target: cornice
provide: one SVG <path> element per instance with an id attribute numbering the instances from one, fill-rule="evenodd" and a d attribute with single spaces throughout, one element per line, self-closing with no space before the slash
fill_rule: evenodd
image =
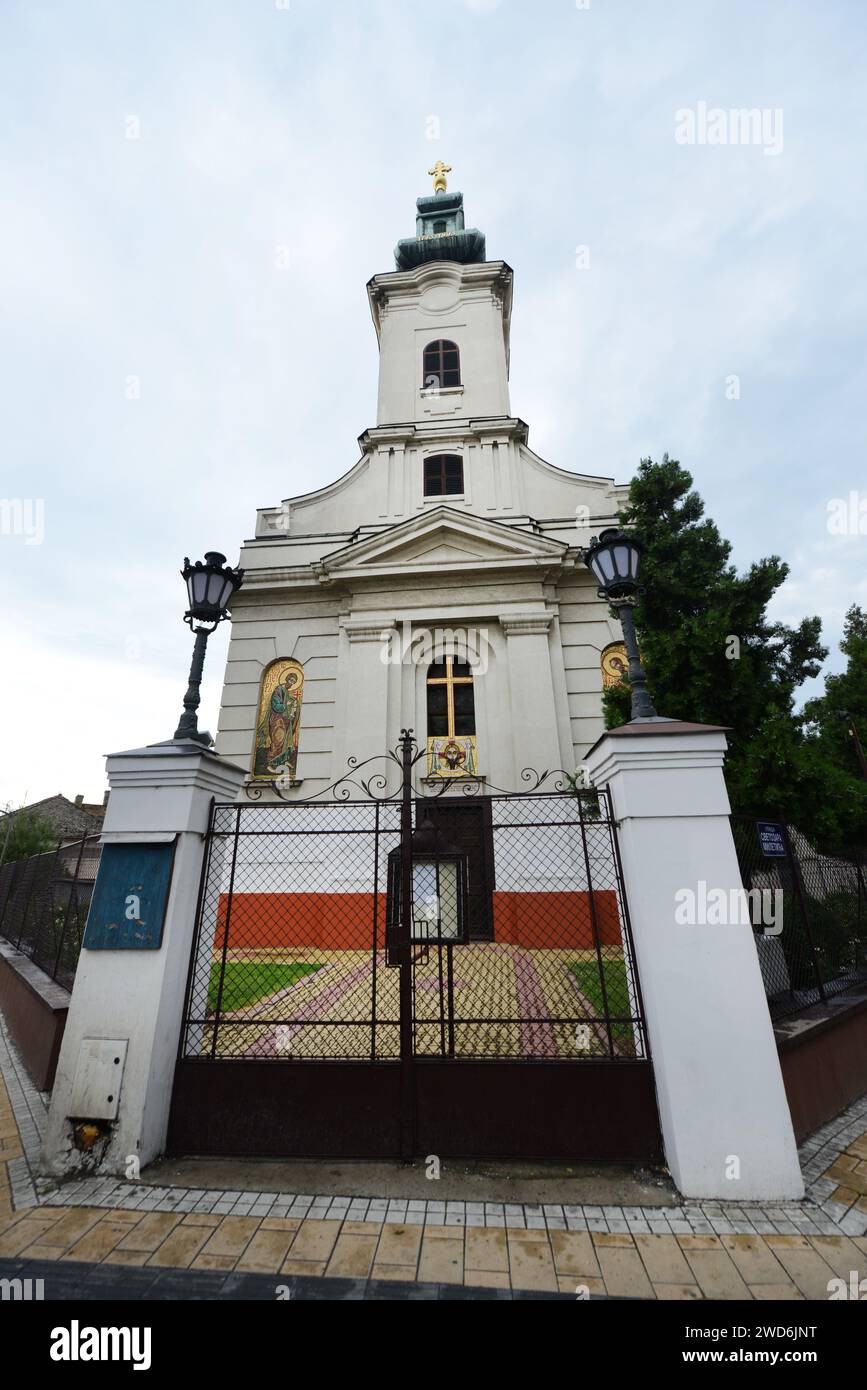
<path id="1" fill-rule="evenodd" d="M 501 614 L 498 620 L 503 631 L 507 637 L 530 635 L 543 635 L 547 633 L 555 615 L 551 612 L 542 611 L 537 613 L 508 615 Z"/>

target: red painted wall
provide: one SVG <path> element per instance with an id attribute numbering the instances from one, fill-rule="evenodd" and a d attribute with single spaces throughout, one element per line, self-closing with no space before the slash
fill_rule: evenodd
<path id="1" fill-rule="evenodd" d="M 239 893 L 232 898 L 229 950 L 304 947 L 326 950 L 370 950 L 373 938 L 374 920 L 374 895 L 369 893 L 311 893 L 307 894 Z M 595 944 L 589 893 L 585 892 L 493 892 L 494 940 L 536 949 L 576 948 L 592 950 Z M 600 945 L 622 945 L 616 893 L 610 890 L 594 892 L 593 899 Z M 221 895 L 214 947 L 223 946 L 229 896 Z M 378 894 L 377 942 L 384 946 L 386 895 Z"/>

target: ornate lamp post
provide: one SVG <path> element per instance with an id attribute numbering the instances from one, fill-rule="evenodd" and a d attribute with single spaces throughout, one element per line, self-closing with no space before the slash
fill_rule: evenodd
<path id="1" fill-rule="evenodd" d="M 207 552 L 204 561 L 197 561 L 193 566 L 187 557 L 181 575 L 187 584 L 189 607 L 184 619 L 196 636 L 187 692 L 184 701 L 184 711 L 174 736 L 174 740 L 193 740 L 208 748 L 214 743 L 209 733 L 198 731 L 197 712 L 200 702 L 200 689 L 208 637 L 229 614 L 227 606 L 233 594 L 243 585 L 244 571 L 226 566 L 226 557 L 218 552 Z"/>
<path id="2" fill-rule="evenodd" d="M 598 584 L 599 597 L 608 600 L 617 610 L 622 627 L 629 661 L 629 679 L 632 697 L 631 710 L 632 721 L 659 720 L 648 691 L 646 676 L 641 664 L 632 610 L 641 591 L 638 581 L 642 543 L 638 537 L 616 528 L 608 528 L 592 539 L 584 558 Z"/>

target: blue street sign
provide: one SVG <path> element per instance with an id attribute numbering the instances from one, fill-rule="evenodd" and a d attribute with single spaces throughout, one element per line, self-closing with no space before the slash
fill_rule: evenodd
<path id="1" fill-rule="evenodd" d="M 175 847 L 174 843 L 162 844 L 108 844 L 103 847 L 82 947 L 91 950 L 156 950 L 160 948 Z"/>
<path id="2" fill-rule="evenodd" d="M 765 857 L 786 857 L 787 854 L 782 824 L 757 821 L 757 831 L 760 848 Z"/>

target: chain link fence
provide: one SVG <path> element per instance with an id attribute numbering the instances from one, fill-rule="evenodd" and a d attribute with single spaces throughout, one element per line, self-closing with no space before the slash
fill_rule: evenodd
<path id="1" fill-rule="evenodd" d="M 99 835 L 90 835 L 77 842 L 0 867 L 0 935 L 30 959 L 59 984 L 71 992 L 100 856 Z"/>
<path id="2" fill-rule="evenodd" d="M 773 1018 L 788 1016 L 867 982 L 867 868 L 858 858 L 844 859 L 820 853 L 798 830 L 782 822 L 732 816 L 732 827 L 744 889 L 778 893 L 781 909 L 772 931 L 756 929 L 755 937 L 769 1007 Z"/>

